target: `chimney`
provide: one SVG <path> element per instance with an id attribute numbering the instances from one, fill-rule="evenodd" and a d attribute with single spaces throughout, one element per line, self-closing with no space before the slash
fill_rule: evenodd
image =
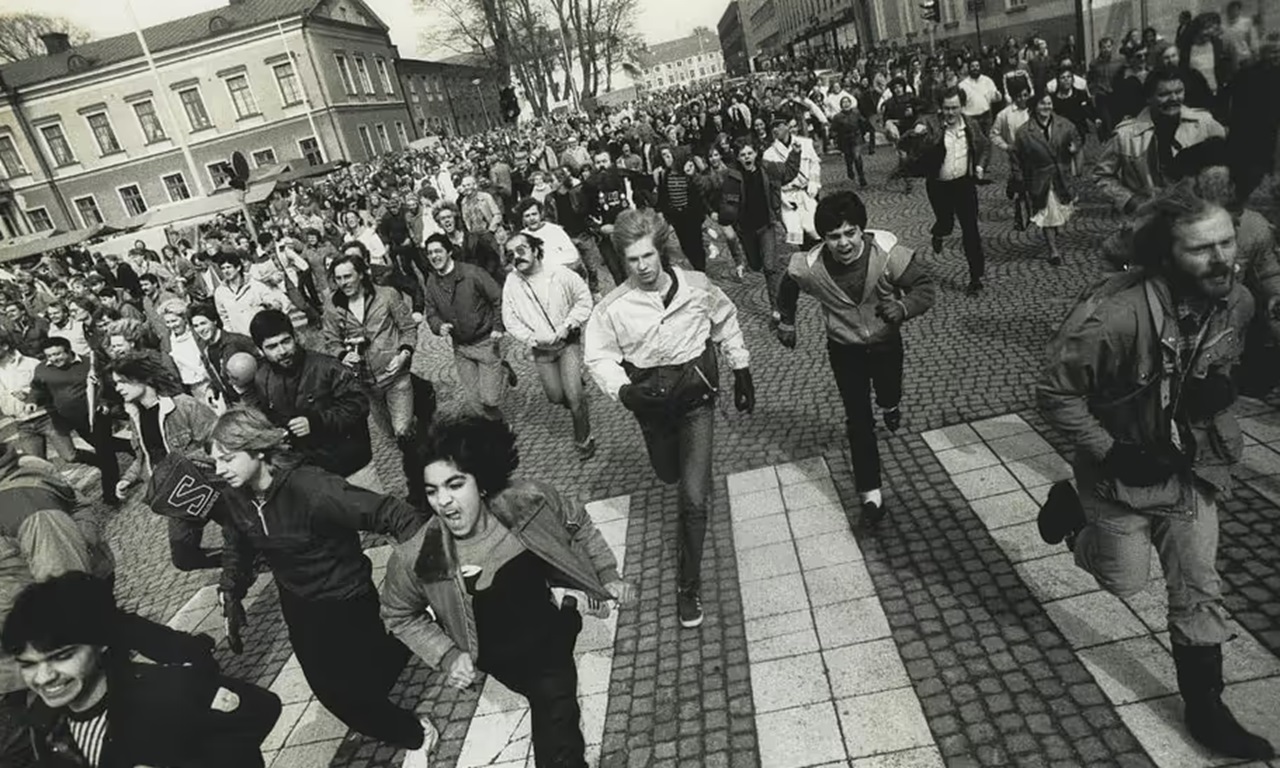
<path id="1" fill-rule="evenodd" d="M 52 31 L 44 33 L 39 36 L 44 45 L 48 55 L 53 55 L 65 52 L 71 49 L 68 33 L 62 32 Z"/>

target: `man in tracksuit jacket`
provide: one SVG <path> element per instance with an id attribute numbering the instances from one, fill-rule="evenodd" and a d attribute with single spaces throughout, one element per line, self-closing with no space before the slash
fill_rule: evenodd
<path id="1" fill-rule="evenodd" d="M 699 594 L 702 552 L 711 492 L 711 462 L 715 399 L 720 388 L 715 344 L 721 347 L 734 369 L 736 409 L 750 413 L 754 408 L 754 386 L 735 304 L 702 274 L 664 266 L 656 240 L 662 223 L 660 215 L 651 209 L 631 209 L 618 214 L 612 238 L 630 276 L 597 305 L 585 332 L 585 361 L 599 388 L 636 414 L 653 468 L 663 482 L 679 484 L 678 614 L 685 628 L 700 626 L 703 617 Z"/>
<path id="2" fill-rule="evenodd" d="M 850 190 L 824 197 L 815 211 L 815 226 L 824 243 L 807 252 L 794 254 L 780 287 L 778 304 L 782 317 L 776 336 L 789 349 L 796 345 L 795 314 L 801 291 L 816 297 L 822 305 L 830 362 L 845 409 L 847 430 L 857 488 L 862 502 L 861 525 L 874 526 L 885 512 L 881 491 L 881 466 L 870 399 L 872 383 L 885 426 L 893 432 L 900 426 L 904 352 L 900 324 L 927 311 L 935 302 L 935 286 L 929 274 L 914 260 L 914 251 L 900 244 L 890 232 L 866 230 L 867 212 L 862 200 Z"/>

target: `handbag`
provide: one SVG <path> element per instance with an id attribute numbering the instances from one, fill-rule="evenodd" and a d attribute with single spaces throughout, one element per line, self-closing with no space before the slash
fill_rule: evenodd
<path id="1" fill-rule="evenodd" d="M 171 452 L 154 467 L 143 502 L 155 513 L 165 517 L 189 520 L 208 520 L 222 499 L 221 483 L 211 480 L 207 471 L 185 456 Z"/>

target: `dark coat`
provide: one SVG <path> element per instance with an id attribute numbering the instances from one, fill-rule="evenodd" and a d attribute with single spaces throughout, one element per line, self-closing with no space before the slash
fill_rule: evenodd
<path id="1" fill-rule="evenodd" d="M 129 264 L 122 261 L 118 264 L 117 270 L 114 274 L 105 261 L 98 264 L 96 271 L 105 278 L 109 286 L 127 291 L 135 300 L 141 298 L 142 290 L 139 277 L 135 271 Z"/>
<path id="2" fill-rule="evenodd" d="M 908 144 L 913 143 L 907 139 L 919 142 L 913 152 L 916 156 L 915 166 L 926 178 L 936 178 L 945 159 L 945 131 L 939 117 L 935 115 L 926 115 L 921 119 L 926 127 L 924 135 L 914 139 L 911 135 L 904 135 L 903 141 Z M 989 138 L 972 117 L 962 116 L 965 126 L 969 165 L 968 172 L 971 176 L 975 174 L 975 167 L 987 168 L 991 151 L 991 143 Z"/>
<path id="3" fill-rule="evenodd" d="M 735 164 L 726 169 L 721 190 L 719 216 L 721 225 L 737 225 L 744 230 L 762 229 L 781 220 L 781 187 L 796 177 L 800 170 L 801 154 L 800 146 L 796 143 L 789 154 L 785 164 L 765 161 L 762 154 L 756 162 L 763 175 L 770 220 L 762 222 L 738 222 L 744 195 L 744 176 L 741 167 Z"/>
<path id="4" fill-rule="evenodd" d="M 453 270 L 444 277 L 431 272 L 425 288 L 425 314 L 432 331 L 438 334 L 443 324 L 452 324 L 451 336 L 455 343 L 466 345 L 475 344 L 488 339 L 492 331 L 504 331 L 501 315 L 501 289 L 489 274 L 470 264 L 455 261 Z"/>
<path id="5" fill-rule="evenodd" d="M 1034 210 L 1042 210 L 1047 204 L 1049 189 L 1053 190 L 1060 202 L 1067 203 L 1072 200 L 1072 193 L 1066 179 L 1071 160 L 1081 141 L 1079 135 L 1071 121 L 1059 115 L 1054 115 L 1048 127 L 1048 134 L 1040 127 L 1034 116 L 1017 131 L 1013 151 L 1010 155 L 1010 161 L 1016 168 L 1013 172 L 1016 177 L 1022 178 Z"/>

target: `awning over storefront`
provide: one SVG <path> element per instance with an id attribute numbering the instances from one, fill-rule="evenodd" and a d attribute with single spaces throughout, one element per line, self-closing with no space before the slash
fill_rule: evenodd
<path id="1" fill-rule="evenodd" d="M 75 245 L 98 236 L 107 235 L 121 230 L 116 226 L 100 224 L 93 227 L 58 233 L 41 233 L 29 235 L 0 244 L 0 263 L 6 263 Z"/>

